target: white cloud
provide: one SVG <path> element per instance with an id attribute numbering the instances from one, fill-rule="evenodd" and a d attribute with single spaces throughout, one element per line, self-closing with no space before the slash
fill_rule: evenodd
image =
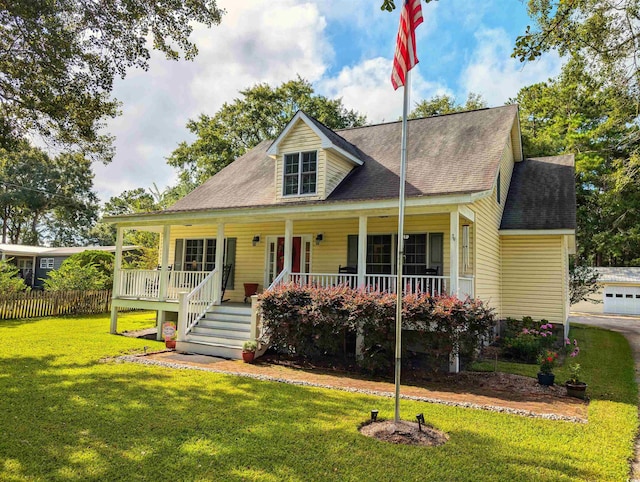
<path id="1" fill-rule="evenodd" d="M 477 44 L 470 62 L 462 72 L 460 82 L 466 92 L 480 93 L 490 106 L 502 105 L 510 98 L 514 98 L 522 87 L 546 80 L 559 74 L 563 63 L 555 53 L 548 53 L 540 59 L 534 62 L 523 64 L 510 56 L 513 48 L 513 42 L 503 29 L 482 29 L 476 33 Z"/>
<path id="2" fill-rule="evenodd" d="M 106 199 L 127 189 L 150 186 L 155 181 L 161 188 L 175 181 L 175 172 L 165 161 L 179 142 L 193 138 L 185 127 L 187 120 L 202 113 L 213 114 L 226 102 L 238 97 L 238 91 L 260 82 L 265 82 L 275 85 L 293 78 L 298 75 L 313 81 L 321 78 L 334 54 L 332 47 L 325 37 L 326 21 L 315 4 L 304 0 L 282 0 L 275 2 L 264 0 L 228 0 L 218 2 L 227 12 L 220 25 L 208 29 L 198 26 L 194 28 L 193 38 L 200 51 L 195 61 L 171 62 L 155 52 L 148 72 L 131 71 L 125 80 L 117 81 L 114 91 L 115 96 L 123 102 L 122 116 L 108 122 L 108 132 L 116 136 L 117 155 L 109 166 L 95 165 L 96 178 L 95 185 L 101 197 Z"/>
<path id="3" fill-rule="evenodd" d="M 317 83 L 318 90 L 328 97 L 333 98 L 341 97 L 344 105 L 348 108 L 357 110 L 361 113 L 366 114 L 369 122 L 374 123 L 397 120 L 402 113 L 403 96 L 402 89 L 394 91 L 390 81 L 390 77 L 392 66 L 392 60 L 380 57 L 366 60 L 352 67 L 344 67 L 335 78 L 324 79 Z M 411 105 L 415 103 L 414 99 L 418 99 L 449 92 L 444 85 L 426 81 L 420 74 L 419 68 L 412 70 Z"/>

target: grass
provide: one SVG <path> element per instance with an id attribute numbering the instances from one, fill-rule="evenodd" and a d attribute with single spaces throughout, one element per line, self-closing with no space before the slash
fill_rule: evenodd
<path id="1" fill-rule="evenodd" d="M 0 322 L 0 338 L 4 341 L 0 356 L 0 408 L 3 424 L 0 440 L 0 480 L 123 481 L 167 479 L 237 481 L 326 480 L 480 481 L 485 480 L 626 480 L 637 423 L 637 394 L 628 344 L 614 333 L 588 328 L 575 329 L 583 351 L 578 361 L 585 367 L 592 396 L 588 425 L 551 421 L 402 400 L 403 419 L 423 411 L 427 421 L 451 435 L 448 443 L 435 449 L 389 445 L 361 436 L 355 429 L 375 407 L 383 418 L 393 415 L 393 400 L 343 392 L 279 384 L 196 371 L 186 371 L 101 360 L 122 353 L 160 347 L 159 342 L 108 335 L 108 316 L 92 316 Z M 153 323 L 148 314 L 124 314 L 118 322 L 121 329 L 136 329 Z"/>

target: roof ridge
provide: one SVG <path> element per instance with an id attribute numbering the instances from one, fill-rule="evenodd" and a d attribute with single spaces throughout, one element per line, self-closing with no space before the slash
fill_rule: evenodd
<path id="1" fill-rule="evenodd" d="M 407 122 L 411 122 L 421 120 L 426 120 L 431 119 L 462 114 L 466 114 L 476 112 L 499 109 L 507 107 L 518 106 L 518 104 L 505 104 L 505 105 L 493 107 L 488 107 L 476 109 L 461 111 L 452 112 L 443 114 L 439 114 L 431 116 L 408 119 L 407 118 Z M 398 121 L 381 122 L 373 124 L 369 124 L 362 126 L 357 126 L 337 129 L 333 132 L 344 131 L 348 131 L 365 128 L 401 123 L 403 120 L 396 120 Z"/>

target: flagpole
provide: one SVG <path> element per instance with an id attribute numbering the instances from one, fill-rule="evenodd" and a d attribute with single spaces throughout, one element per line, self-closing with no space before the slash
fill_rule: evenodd
<path id="1" fill-rule="evenodd" d="M 404 218 L 405 198 L 407 143 L 407 123 L 409 96 L 410 78 L 410 72 L 407 70 L 403 94 L 402 136 L 401 141 L 401 152 L 400 175 L 399 198 L 397 251 L 396 315 L 395 335 L 396 339 L 395 352 L 395 415 L 394 420 L 397 424 L 400 420 L 400 412 L 399 408 L 400 394 L 401 358 L 402 342 L 401 344 L 402 328 L 403 268 L 404 260 Z"/>

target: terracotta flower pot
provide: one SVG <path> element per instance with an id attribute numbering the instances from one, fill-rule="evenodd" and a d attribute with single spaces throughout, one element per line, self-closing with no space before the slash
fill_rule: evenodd
<path id="1" fill-rule="evenodd" d="M 165 345 L 167 349 L 175 349 L 176 345 L 176 340 L 165 339 Z"/>
<path id="2" fill-rule="evenodd" d="M 583 382 L 572 383 L 570 382 L 566 382 L 567 394 L 569 396 L 581 399 L 585 399 L 586 395 L 587 384 Z"/>
<path id="3" fill-rule="evenodd" d="M 254 360 L 255 354 L 255 352 L 251 351 L 244 351 L 243 350 L 242 355 L 244 362 L 249 363 L 250 363 Z"/>
<path id="4" fill-rule="evenodd" d="M 556 374 L 550 373 L 549 374 L 540 372 L 537 374 L 538 382 L 539 384 L 545 386 L 550 386 L 554 385 L 555 375 Z"/>

